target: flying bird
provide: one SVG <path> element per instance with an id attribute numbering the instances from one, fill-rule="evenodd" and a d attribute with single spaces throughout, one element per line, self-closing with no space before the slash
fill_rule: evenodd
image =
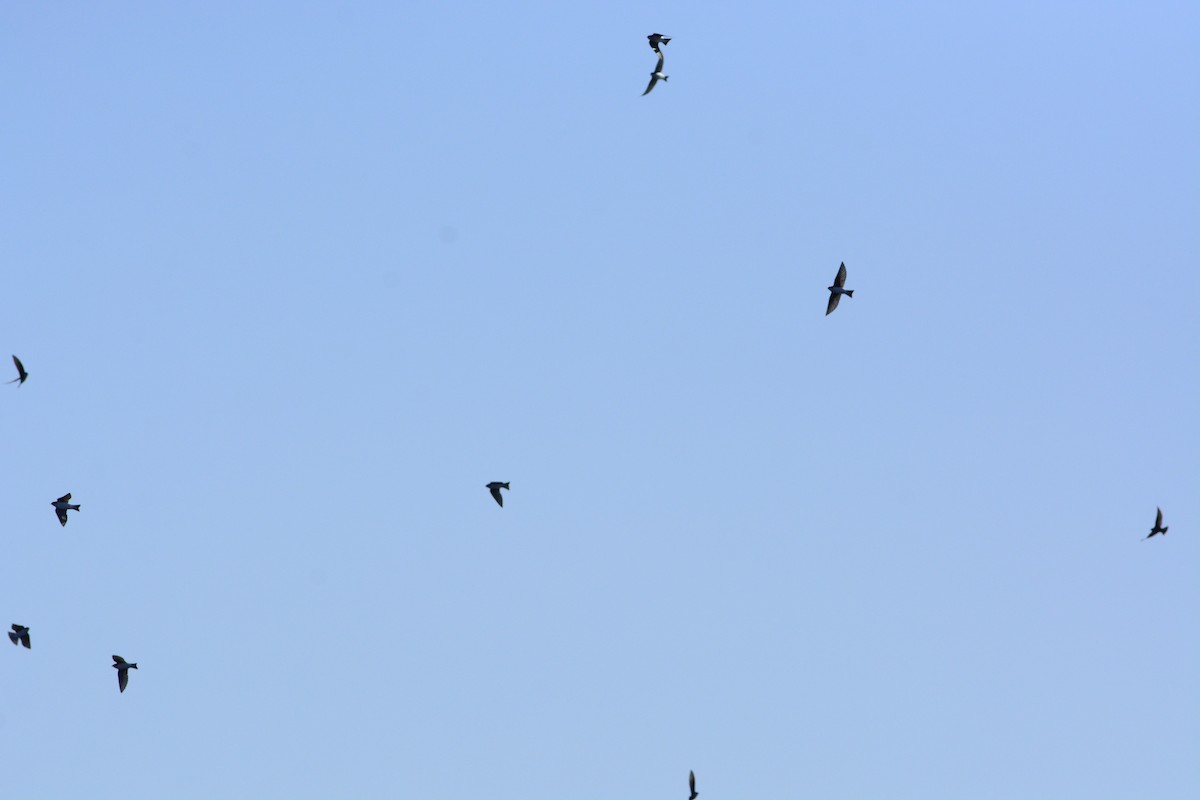
<path id="1" fill-rule="evenodd" d="M 643 97 L 651 91 L 659 80 L 667 81 L 669 76 L 665 75 L 662 71 L 664 62 L 664 58 L 660 51 L 656 69 L 651 75 L 649 83 L 643 94 Z"/>
<path id="2" fill-rule="evenodd" d="M 18 372 L 18 377 L 7 383 L 18 382 L 20 386 L 24 383 L 28 376 L 28 374 L 19 358 L 13 354 L 12 359 Z"/>
<path id="3" fill-rule="evenodd" d="M 695 800 L 698 796 L 695 787 L 695 778 L 694 771 L 689 771 L 689 778 L 690 796 L 688 800 Z"/>
<path id="4" fill-rule="evenodd" d="M 657 53 L 661 55 L 660 44 L 663 45 L 667 44 L 671 40 L 669 37 L 665 37 L 658 33 L 654 33 L 647 36 L 649 42 L 649 46 Z"/>
<path id="5" fill-rule="evenodd" d="M 14 645 L 22 644 L 27 649 L 31 648 L 29 628 L 18 624 L 11 624 L 12 631 L 8 632 L 8 636 Z"/>
<path id="6" fill-rule="evenodd" d="M 1155 525 L 1145 539 L 1153 537 L 1154 535 L 1161 534 L 1165 535 L 1168 529 L 1162 525 L 1163 517 L 1161 508 L 1157 508 L 1157 513 Z"/>
<path id="7" fill-rule="evenodd" d="M 487 486 L 492 496 L 499 505 L 503 508 L 503 499 L 500 490 L 502 488 L 506 490 L 510 488 L 508 482 L 490 482 Z"/>
<path id="8" fill-rule="evenodd" d="M 848 290 L 844 288 L 847 276 L 847 271 L 844 262 L 842 262 L 834 282 L 832 286 L 827 287 L 830 292 L 827 308 L 826 315 L 830 315 L 838 306 L 842 294 L 853 297 L 853 290 Z"/>
<path id="9" fill-rule="evenodd" d="M 128 669 L 138 669 L 137 663 L 128 663 L 121 656 L 113 655 L 112 657 L 114 661 L 113 668 L 118 670 L 118 680 L 120 692 L 124 692 L 128 682 Z"/>
<path id="10" fill-rule="evenodd" d="M 70 492 L 52 502 L 52 506 L 56 509 L 56 513 L 61 525 L 65 527 L 68 521 L 67 510 L 80 510 L 80 505 L 76 504 L 70 504 L 69 502 L 72 496 Z"/>

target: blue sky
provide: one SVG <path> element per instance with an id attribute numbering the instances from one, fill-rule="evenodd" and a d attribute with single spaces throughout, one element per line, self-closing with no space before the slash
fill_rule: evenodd
<path id="1" fill-rule="evenodd" d="M 0 14 L 0 251 L 5 301 L 0 355 L 19 354 L 31 377 L 2 396 L 6 567 L 0 622 L 30 625 L 34 650 L 0 649 L 5 790 L 10 797 L 684 798 L 690 768 L 703 798 L 1190 798 L 1198 796 L 1200 409 L 1200 226 L 1200 9 L 1193 3 L 1043 4 L 365 3 L 8 4 Z M 655 61 L 644 36 L 665 33 L 667 84 L 640 98 Z M 855 295 L 825 318 L 826 288 L 843 260 Z M 123 696 L 108 665 L 114 652 L 141 664 Z M 68 490 L 83 507 L 62 530 L 48 502 Z M 1161 504 L 1171 533 L 1140 543 Z M 513 484 L 502 510 L 484 489 L 492 479 Z"/>

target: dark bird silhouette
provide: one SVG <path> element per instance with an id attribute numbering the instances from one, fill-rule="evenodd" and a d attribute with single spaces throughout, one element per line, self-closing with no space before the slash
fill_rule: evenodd
<path id="1" fill-rule="evenodd" d="M 654 33 L 647 36 L 649 42 L 649 46 L 657 53 L 661 55 L 660 44 L 663 45 L 667 44 L 671 40 L 669 37 L 665 37 L 658 33 Z"/>
<path id="2" fill-rule="evenodd" d="M 1161 508 L 1157 508 L 1156 522 L 1153 528 L 1145 539 L 1153 537 L 1154 535 L 1161 534 L 1165 535 L 1168 529 L 1169 528 L 1162 525 L 1163 517 Z"/>
<path id="3" fill-rule="evenodd" d="M 490 482 L 487 486 L 492 496 L 499 505 L 503 508 L 503 498 L 500 491 L 501 487 L 506 490 L 510 488 L 508 482 Z"/>
<path id="4" fill-rule="evenodd" d="M 56 509 L 56 513 L 61 525 L 65 527 L 68 521 L 67 510 L 80 510 L 80 505 L 76 504 L 70 504 L 69 502 L 72 496 L 70 492 L 52 502 L 52 506 Z"/>
<path id="5" fill-rule="evenodd" d="M 847 276 L 846 266 L 843 261 L 841 264 L 833 285 L 826 288 L 830 291 L 826 314 L 827 315 L 831 314 L 838 306 L 842 295 L 853 297 L 853 290 L 848 290 L 844 288 Z"/>
<path id="6" fill-rule="evenodd" d="M 669 77 L 662 72 L 664 61 L 664 56 L 660 53 L 655 71 L 651 73 L 650 80 L 646 89 L 643 94 L 643 97 L 651 91 L 659 80 L 667 81 Z"/>
<path id="7" fill-rule="evenodd" d="M 113 668 L 118 670 L 118 680 L 120 692 L 124 692 L 128 682 L 128 669 L 138 669 L 137 663 L 128 663 L 121 656 L 113 655 L 112 657 L 114 661 Z"/>
<path id="8" fill-rule="evenodd" d="M 694 771 L 689 771 L 689 781 L 690 795 L 689 800 L 694 800 L 698 797 L 698 793 L 695 788 L 695 778 Z"/>
<path id="9" fill-rule="evenodd" d="M 19 358 L 15 355 L 11 356 L 18 373 L 18 377 L 7 383 L 18 382 L 20 386 L 24 383 L 28 376 L 28 374 Z"/>
<path id="10" fill-rule="evenodd" d="M 8 636 L 14 645 L 22 644 L 27 649 L 31 648 L 29 627 L 16 624 L 11 624 L 12 631 L 8 632 Z"/>

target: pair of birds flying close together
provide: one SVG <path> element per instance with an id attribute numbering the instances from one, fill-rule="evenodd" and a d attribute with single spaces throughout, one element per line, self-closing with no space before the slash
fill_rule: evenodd
<path id="1" fill-rule="evenodd" d="M 654 33 L 647 36 L 651 48 L 658 56 L 658 61 L 655 69 L 651 74 L 650 80 L 646 89 L 643 93 L 643 97 L 651 91 L 659 80 L 668 81 L 668 76 L 663 73 L 664 56 L 659 46 L 669 43 L 670 38 L 657 33 Z"/>
<path id="2" fill-rule="evenodd" d="M 128 683 L 128 669 L 138 669 L 138 664 L 129 662 L 117 655 L 113 655 L 113 668 L 118 670 L 118 679 L 119 691 L 123 693 Z M 30 630 L 28 626 L 23 626 L 15 623 L 11 625 L 12 630 L 7 634 L 14 645 L 22 645 L 27 649 L 31 649 Z"/>

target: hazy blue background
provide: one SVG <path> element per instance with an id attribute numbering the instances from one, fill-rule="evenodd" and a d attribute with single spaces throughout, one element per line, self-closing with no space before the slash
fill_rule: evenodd
<path id="1" fill-rule="evenodd" d="M 6 3 L 0 13 L 0 356 L 21 355 L 32 377 L 2 391 L 4 572 L 0 622 L 31 625 L 34 650 L 0 646 L 2 793 L 11 798 L 685 798 L 691 768 L 703 798 L 1192 798 L 1200 796 L 1200 97 L 1200 5 L 1066 3 L 809 5 L 688 1 L 676 3 Z M 664 32 L 669 83 L 640 98 L 655 61 L 644 36 Z M 844 259 L 855 296 L 825 318 L 826 288 Z M 84 509 L 61 530 L 48 502 L 69 490 Z M 109 663 L 113 652 L 141 664 L 122 696 Z M 497 508 L 483 484 L 511 480 L 506 508 Z M 1170 534 L 1141 543 L 1161 504 Z"/>

